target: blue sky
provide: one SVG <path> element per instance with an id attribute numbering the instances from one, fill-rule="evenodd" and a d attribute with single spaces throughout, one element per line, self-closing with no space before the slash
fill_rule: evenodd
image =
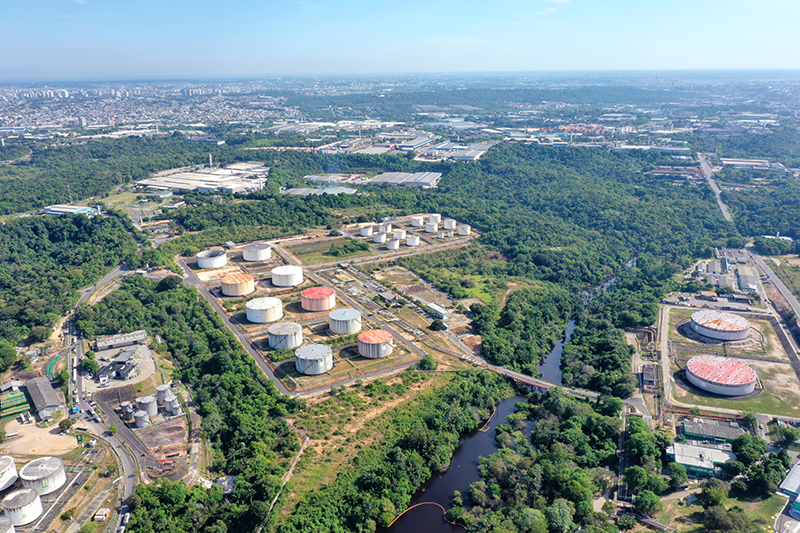
<path id="1" fill-rule="evenodd" d="M 4 0 L 0 28 L 4 43 L 0 61 L 0 81 L 138 77 L 240 77 L 290 75 L 500 71 L 800 68 L 800 0 L 490 0 L 430 1 L 239 0 Z"/>

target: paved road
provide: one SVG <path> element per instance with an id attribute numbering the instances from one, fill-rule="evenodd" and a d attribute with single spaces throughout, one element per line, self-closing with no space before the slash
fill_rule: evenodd
<path id="1" fill-rule="evenodd" d="M 720 189 L 713 177 L 713 172 L 708 162 L 702 153 L 697 153 L 701 168 L 708 182 L 715 194 L 717 199 L 717 202 L 724 217 L 729 222 L 734 223 L 726 205 L 722 202 Z"/>
<path id="2" fill-rule="evenodd" d="M 754 248 L 748 248 L 749 252 L 756 263 L 770 278 L 774 285 L 790 305 L 796 316 L 800 317 L 800 302 L 777 275 L 767 264 L 760 255 L 757 254 Z"/>

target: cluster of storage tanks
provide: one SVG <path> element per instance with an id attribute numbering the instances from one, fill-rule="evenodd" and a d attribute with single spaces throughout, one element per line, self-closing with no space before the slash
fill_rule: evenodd
<path id="1" fill-rule="evenodd" d="M 8 531 L 14 531 L 14 526 L 21 526 L 29 524 L 41 516 L 43 512 L 42 503 L 40 497 L 54 492 L 64 485 L 66 481 L 66 474 L 62 460 L 56 457 L 43 457 L 26 464 L 18 473 L 13 458 L 4 455 L 0 460 L 0 491 L 9 488 L 19 480 L 23 484 L 21 488 L 10 493 L 2 501 L 5 516 L 0 518 L 0 533 Z"/>
<path id="2" fill-rule="evenodd" d="M 197 253 L 197 259 L 198 267 L 202 269 L 214 269 L 223 267 L 228 264 L 227 251 L 220 249 L 210 249 Z M 270 245 L 265 243 L 253 243 L 243 247 L 243 260 L 250 262 L 259 262 L 269 260 L 272 256 L 272 250 Z"/>
<path id="3" fill-rule="evenodd" d="M 136 398 L 134 402 L 126 401 L 121 403 L 122 418 L 128 421 L 132 418 L 136 428 L 144 428 L 149 426 L 151 422 L 150 418 L 157 415 L 160 406 L 166 416 L 177 416 L 182 414 L 182 408 L 179 400 L 168 384 L 160 385 L 156 388 L 156 396 L 147 396 Z"/>

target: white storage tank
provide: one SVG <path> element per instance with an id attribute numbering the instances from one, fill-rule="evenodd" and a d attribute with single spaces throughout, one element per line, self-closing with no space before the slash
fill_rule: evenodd
<path id="1" fill-rule="evenodd" d="M 386 242 L 387 238 L 386 234 L 384 233 L 376 233 L 373 238 L 373 242 L 381 244 Z"/>
<path id="2" fill-rule="evenodd" d="M 202 269 L 213 269 L 222 267 L 227 265 L 227 254 L 224 250 L 218 249 L 213 249 L 201 252 L 197 254 L 197 259 L 198 267 Z"/>
<path id="3" fill-rule="evenodd" d="M 398 229 L 400 230 L 395 230 L 393 233 L 394 239 L 399 240 L 405 239 L 407 237 L 407 233 L 405 229 Z"/>
<path id="4" fill-rule="evenodd" d="M 274 268 L 271 272 L 273 285 L 277 287 L 291 287 L 299 285 L 303 283 L 303 271 L 301 267 L 292 265 L 285 265 Z"/>
<path id="5" fill-rule="evenodd" d="M 385 357 L 391 354 L 393 350 L 393 337 L 388 331 L 382 330 L 370 330 L 359 333 L 358 340 L 358 352 L 363 357 L 371 359 L 377 359 Z"/>
<path id="6" fill-rule="evenodd" d="M 329 371 L 333 368 L 333 362 L 332 351 L 330 347 L 322 344 L 311 344 L 297 349 L 295 353 L 295 362 L 296 370 L 302 374 L 311 375 L 315 375 L 322 374 Z"/>
<path id="7" fill-rule="evenodd" d="M 379 232 L 382 233 L 387 233 L 392 232 L 393 228 L 391 223 L 387 223 L 379 225 Z"/>
<path id="8" fill-rule="evenodd" d="M 134 413 L 134 419 L 136 428 L 142 428 L 147 427 L 150 423 L 148 412 L 144 410 L 139 410 Z"/>
<path id="9" fill-rule="evenodd" d="M 302 334 L 302 328 L 299 324 L 291 322 L 281 322 L 271 325 L 268 330 L 269 338 L 268 342 L 270 347 L 276 349 L 293 349 L 298 347 L 303 343 Z"/>
<path id="10" fill-rule="evenodd" d="M 407 246 L 413 247 L 414 246 L 419 246 L 420 242 L 420 237 L 418 236 L 411 236 L 407 237 L 406 242 Z"/>
<path id="11" fill-rule="evenodd" d="M 414 227 L 423 227 L 424 223 L 424 217 L 422 216 L 415 216 L 411 217 L 411 225 Z"/>
<path id="12" fill-rule="evenodd" d="M 14 459 L 9 456 L 0 456 L 0 491 L 7 489 L 15 483 L 18 479 L 18 473 Z"/>
<path id="13" fill-rule="evenodd" d="M 34 488 L 24 488 L 15 491 L 6 496 L 2 502 L 6 516 L 11 519 L 13 526 L 21 526 L 26 525 L 37 519 L 42 515 L 43 509 L 39 493 Z"/>
<path id="14" fill-rule="evenodd" d="M 429 222 L 439 224 L 441 223 L 441 215 L 437 213 L 433 213 L 429 215 Z"/>
<path id="15" fill-rule="evenodd" d="M 457 226 L 456 220 L 452 219 L 445 219 L 443 225 L 445 230 L 455 230 Z"/>
<path id="16" fill-rule="evenodd" d="M 221 287 L 222 293 L 226 296 L 242 296 L 247 295 L 255 291 L 255 282 L 253 277 L 247 274 L 241 273 L 232 273 L 223 277 L 221 281 Z"/>
<path id="17" fill-rule="evenodd" d="M 467 224 L 462 224 L 458 226 L 458 234 L 462 236 L 469 236 L 471 231 L 471 226 Z"/>
<path id="18" fill-rule="evenodd" d="M 175 395 L 167 405 L 173 415 L 176 416 L 182 414 L 182 407 L 178 398 Z"/>
<path id="19" fill-rule="evenodd" d="M 386 249 L 391 250 L 395 250 L 399 249 L 400 241 L 398 240 L 391 240 L 386 242 Z"/>
<path id="20" fill-rule="evenodd" d="M 283 316 L 283 305 L 281 300 L 271 297 L 263 297 L 248 301 L 246 305 L 246 313 L 248 321 L 255 323 L 269 323 L 279 321 Z"/>
<path id="21" fill-rule="evenodd" d="M 165 405 L 165 400 L 167 396 L 171 394 L 171 387 L 167 384 L 163 384 L 156 387 L 156 396 L 158 405 Z"/>
<path id="22" fill-rule="evenodd" d="M 244 246 L 243 251 L 243 260 L 250 262 L 259 262 L 269 260 L 272 256 L 271 245 L 264 243 L 255 243 Z"/>
<path id="23" fill-rule="evenodd" d="M 374 231 L 374 227 L 372 226 L 368 226 L 370 227 L 364 227 L 360 229 L 360 234 L 362 237 L 366 237 L 373 236 Z"/>
<path id="24" fill-rule="evenodd" d="M 331 309 L 336 305 L 334 290 L 328 287 L 320 286 L 322 287 L 312 287 L 304 290 L 301 294 L 301 306 L 303 310 L 310 311 L 321 311 Z"/>
<path id="25" fill-rule="evenodd" d="M 332 311 L 329 316 L 329 326 L 332 333 L 342 335 L 353 334 L 359 332 L 362 326 L 361 317 L 361 313 L 355 309 L 347 308 Z"/>
<path id="26" fill-rule="evenodd" d="M 0 533 L 15 533 L 16 531 L 14 525 L 13 520 L 7 516 L 0 516 Z"/>
<path id="27" fill-rule="evenodd" d="M 439 232 L 438 237 L 441 239 L 443 239 L 447 237 L 447 232 Z"/>
<path id="28" fill-rule="evenodd" d="M 165 410 L 168 414 L 173 415 L 181 414 L 179 412 L 175 412 L 174 406 L 176 403 L 180 405 L 176 395 L 172 394 L 166 396 L 164 406 Z"/>
<path id="29" fill-rule="evenodd" d="M 438 230 L 438 224 L 434 222 L 430 222 L 426 224 L 425 228 L 425 232 L 428 233 L 436 233 Z"/>
<path id="30" fill-rule="evenodd" d="M 129 401 L 125 401 L 120 404 L 121 410 L 122 410 L 123 418 L 124 418 L 131 414 L 135 410 L 133 404 Z"/>
<path id="31" fill-rule="evenodd" d="M 42 457 L 27 464 L 20 470 L 19 475 L 22 485 L 26 488 L 35 489 L 41 495 L 45 495 L 55 491 L 63 485 L 66 481 L 66 476 L 62 460 L 56 457 Z"/>
<path id="32" fill-rule="evenodd" d="M 140 409 L 146 411 L 150 416 L 154 416 L 158 413 L 157 404 L 156 398 L 152 396 L 148 396 L 137 399 L 137 404 Z"/>

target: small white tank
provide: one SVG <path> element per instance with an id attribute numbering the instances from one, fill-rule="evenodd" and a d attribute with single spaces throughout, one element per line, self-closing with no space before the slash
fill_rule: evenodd
<path id="1" fill-rule="evenodd" d="M 125 401 L 120 404 L 121 409 L 123 414 L 123 418 L 127 417 L 129 415 L 134 412 L 135 409 L 131 401 Z"/>
<path id="2" fill-rule="evenodd" d="M 457 226 L 456 220 L 452 219 L 445 219 L 443 224 L 445 230 L 455 230 Z"/>
<path id="3" fill-rule="evenodd" d="M 360 230 L 360 234 L 362 237 L 366 237 L 373 236 L 374 231 L 374 227 L 372 226 L 368 226 L 370 227 L 362 227 Z"/>
<path id="4" fill-rule="evenodd" d="M 429 222 L 440 224 L 441 222 L 441 215 L 437 213 L 433 213 L 429 215 Z"/>
<path id="5" fill-rule="evenodd" d="M 271 325 L 268 330 L 269 338 L 269 346 L 275 349 L 294 349 L 301 345 L 303 341 L 302 336 L 302 328 L 299 324 L 292 322 L 281 322 Z"/>
<path id="6" fill-rule="evenodd" d="M 409 236 L 406 240 L 406 244 L 410 247 L 419 246 L 420 242 L 420 237 L 418 236 Z"/>
<path id="7" fill-rule="evenodd" d="M 466 224 L 462 224 L 458 226 L 458 234 L 461 236 L 469 236 L 471 232 L 471 226 Z"/>
<path id="8" fill-rule="evenodd" d="M 373 242 L 381 244 L 386 242 L 387 238 L 387 237 L 386 233 L 376 233 L 373 238 Z"/>
<path id="9" fill-rule="evenodd" d="M 290 287 L 299 285 L 303 283 L 303 271 L 301 267 L 292 265 L 284 265 L 272 269 L 271 273 L 273 285 L 277 287 Z"/>
<path id="10" fill-rule="evenodd" d="M 142 428 L 147 427 L 150 423 L 148 411 L 140 410 L 134 413 L 135 426 L 138 428 Z"/>
<path id="11" fill-rule="evenodd" d="M 428 233 L 436 233 L 438 230 L 438 223 L 432 222 L 430 222 L 426 224 L 425 228 L 425 232 Z"/>
<path id="12" fill-rule="evenodd" d="M 177 396 L 173 396 L 170 400 L 167 405 L 173 416 L 177 416 L 182 414 L 182 407 L 179 400 Z"/>
<path id="13" fill-rule="evenodd" d="M 422 216 L 415 216 L 411 217 L 411 225 L 414 227 L 423 227 L 424 223 L 424 217 Z"/>
<path id="14" fill-rule="evenodd" d="M 398 240 L 391 240 L 386 242 L 386 249 L 389 250 L 395 250 L 399 249 L 400 241 Z"/>
<path id="15" fill-rule="evenodd" d="M 201 252 L 197 254 L 197 259 L 198 267 L 202 269 L 210 269 L 221 268 L 227 264 L 227 254 L 224 250 L 216 249 L 212 249 Z"/>
<path id="16" fill-rule="evenodd" d="M 255 323 L 269 323 L 279 321 L 283 316 L 283 305 L 281 300 L 271 297 L 263 297 L 248 301 L 246 305 L 246 313 L 248 321 Z"/>
<path id="17" fill-rule="evenodd" d="M 330 347 L 322 344 L 311 344 L 297 349 L 295 353 L 295 360 L 296 370 L 302 374 L 309 375 L 318 375 L 330 371 L 333 367 L 332 351 Z"/>
<path id="18" fill-rule="evenodd" d="M 173 394 L 169 394 L 171 395 L 166 396 L 164 406 L 165 411 L 169 414 L 174 416 L 180 413 L 174 413 L 174 405 L 177 401 L 179 403 L 177 397 Z"/>
<path id="19" fill-rule="evenodd" d="M 18 473 L 14 459 L 9 456 L 0 456 L 0 491 L 11 487 L 18 479 Z"/>
<path id="20" fill-rule="evenodd" d="M 402 229 L 401 229 L 393 231 L 393 235 L 394 239 L 401 240 L 406 238 L 407 234 L 406 230 Z"/>
<path id="21" fill-rule="evenodd" d="M 167 396 L 171 394 L 171 387 L 167 384 L 163 384 L 156 387 L 156 396 L 158 405 L 165 405 L 165 400 Z"/>
<path id="22" fill-rule="evenodd" d="M 42 515 L 43 509 L 40 497 L 36 489 L 30 488 L 24 488 L 15 491 L 6 496 L 2 503 L 6 516 L 11 519 L 13 526 L 22 526 L 31 523 Z"/>
<path id="23" fill-rule="evenodd" d="M 382 233 L 388 233 L 392 232 L 393 228 L 391 223 L 384 223 L 386 224 L 381 224 L 379 227 L 379 232 Z"/>
<path id="24" fill-rule="evenodd" d="M 264 243 L 254 243 L 244 246 L 243 251 L 243 260 L 250 262 L 260 262 L 268 260 L 272 257 L 271 245 Z"/>
<path id="25" fill-rule="evenodd" d="M 439 232 L 438 237 L 441 239 L 445 239 L 447 236 L 447 232 Z"/>

